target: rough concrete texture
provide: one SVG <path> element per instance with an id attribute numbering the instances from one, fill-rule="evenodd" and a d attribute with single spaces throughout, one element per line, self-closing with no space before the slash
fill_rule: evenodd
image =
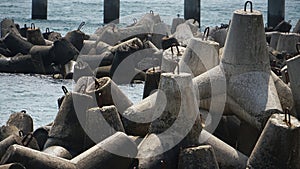
<path id="1" fill-rule="evenodd" d="M 275 114 L 270 117 L 256 145 L 249 158 L 247 165 L 248 169 L 256 168 L 254 169 L 275 168 L 287 168 L 285 169 L 300 168 L 299 159 L 299 139 L 300 123 L 295 117 L 291 116 L 290 119 L 290 125 L 285 119 L 285 114 Z"/>
<path id="2" fill-rule="evenodd" d="M 130 27 L 122 28 L 118 28 L 115 26 L 106 28 L 99 36 L 98 40 L 96 41 L 101 41 L 113 46 L 114 45 L 118 42 L 127 38 L 132 37 L 136 35 L 150 32 L 148 27 L 143 25 L 139 25 L 139 26 Z"/>
<path id="3" fill-rule="evenodd" d="M 94 50 L 97 44 L 95 40 L 84 40 L 83 42 L 83 46 L 81 50 L 80 51 L 80 55 L 88 55 L 93 48 Z"/>
<path id="4" fill-rule="evenodd" d="M 162 48 L 161 41 L 162 43 L 162 38 L 167 35 L 171 35 L 170 28 L 166 23 L 161 22 L 159 23 L 158 23 L 153 26 L 153 30 L 152 41 L 157 48 L 161 49 Z"/>
<path id="5" fill-rule="evenodd" d="M 163 112 L 154 112 L 153 116 L 158 117 L 151 124 L 149 129 L 149 133 L 153 133 L 163 135 L 169 135 L 174 137 L 174 141 L 179 143 L 185 137 L 185 145 L 197 145 L 199 136 L 202 129 L 200 118 L 200 114 L 198 108 L 194 88 L 192 84 L 192 79 L 190 74 L 182 73 L 181 74 L 163 73 L 160 80 L 159 86 L 157 102 L 163 106 L 164 106 Z M 166 97 L 162 97 L 163 94 Z"/>
<path id="6" fill-rule="evenodd" d="M 87 93 L 92 96 L 92 97 L 97 99 L 98 104 L 100 107 L 105 106 L 115 105 L 119 113 L 122 113 L 129 107 L 133 104 L 128 98 L 114 82 L 108 77 L 104 77 L 96 80 L 96 84 L 95 81 L 90 84 L 89 85 L 86 90 Z"/>
<path id="7" fill-rule="evenodd" d="M 179 60 L 182 58 L 182 55 L 186 49 L 187 48 L 179 46 L 179 54 L 175 46 L 171 48 L 173 48 L 174 53 L 173 55 L 170 48 L 164 51 L 162 55 L 162 59 L 161 68 L 162 72 L 174 72 L 175 69 L 178 65 Z"/>
<path id="8" fill-rule="evenodd" d="M 50 147 L 49 147 L 43 150 L 42 152 L 46 153 L 47 154 L 53 155 L 54 156 L 59 157 L 70 160 L 72 157 L 72 156 L 69 151 L 64 148 L 60 146 L 52 146 Z"/>
<path id="9" fill-rule="evenodd" d="M 0 164 L 19 163 L 23 165 L 24 167 L 28 168 L 32 168 L 36 169 L 40 168 L 47 169 L 76 169 L 76 168 L 75 164 L 69 162 L 69 160 L 68 160 L 51 155 L 35 150 L 23 146 L 17 145 L 12 145 L 12 147 L 11 145 L 2 159 L 1 158 Z"/>
<path id="10" fill-rule="evenodd" d="M 281 33 L 276 31 L 271 33 L 271 37 L 269 46 L 276 50 L 277 48 L 278 41 L 281 34 Z"/>
<path id="11" fill-rule="evenodd" d="M 274 81 L 275 86 L 277 90 L 277 91 L 280 101 L 282 108 L 287 108 L 292 109 L 290 108 L 294 107 L 294 103 L 293 94 L 290 87 L 285 83 L 272 71 L 271 70 L 271 75 Z"/>
<path id="12" fill-rule="evenodd" d="M 133 159 L 137 154 L 137 147 L 135 143 L 124 133 L 120 132 L 116 132 L 115 134 L 111 136 L 94 146 L 79 155 L 71 160 L 70 162 L 76 164 L 76 169 L 97 169 L 95 168 L 111 169 L 115 168 L 122 169 L 128 169 Z"/>
<path id="13" fill-rule="evenodd" d="M 73 156 L 78 154 L 83 151 L 84 139 L 85 134 L 83 128 L 84 124 L 80 123 L 85 119 L 85 114 L 86 110 L 92 106 L 93 101 L 92 97 L 84 94 L 74 93 L 68 93 L 65 97 L 60 108 L 58 113 L 51 128 L 49 133 L 49 137 L 45 144 L 44 148 L 52 146 L 61 146 L 67 149 Z"/>
<path id="14" fill-rule="evenodd" d="M 295 108 L 297 113 L 297 117 L 299 120 L 300 116 L 300 95 L 299 91 L 300 87 L 299 70 L 300 60 L 300 55 L 299 55 L 295 57 L 288 60 L 287 59 L 288 73 L 290 81 L 291 90 L 292 90 L 293 97 L 295 104 Z"/>
<path id="15" fill-rule="evenodd" d="M 186 23 L 181 23 L 183 24 L 178 25 L 176 29 L 176 31 L 173 35 L 178 41 L 180 44 L 184 46 L 188 45 L 189 42 L 191 38 L 195 37 L 194 36 L 190 26 Z"/>
<path id="16" fill-rule="evenodd" d="M 177 168 L 178 157 L 179 151 L 179 147 L 174 141 L 174 139 L 172 136 L 166 135 L 148 134 L 142 141 L 138 147 L 138 152 L 137 157 L 139 161 L 138 168 L 141 169 L 155 169 L 159 168 L 170 169 Z M 176 145 L 178 146 L 172 147 L 170 147 L 170 145 Z"/>
<path id="17" fill-rule="evenodd" d="M 192 74 L 195 77 L 218 65 L 219 63 L 219 44 L 215 42 L 209 40 L 205 41 L 198 38 L 192 38 L 189 43 L 184 53 L 182 58 L 179 62 L 179 66 L 180 72 L 184 72 Z"/>
<path id="18" fill-rule="evenodd" d="M 220 168 L 225 169 L 241 168 L 245 168 L 247 163 L 248 157 L 241 153 L 225 143 L 221 140 L 216 137 L 205 130 L 202 130 L 201 134 L 199 138 L 199 141 L 201 144 L 205 144 L 210 145 L 213 147 L 218 164 Z"/>
<path id="19" fill-rule="evenodd" d="M 223 28 L 219 29 L 221 28 L 218 28 L 210 30 L 209 36 L 216 42 L 219 43 L 220 48 L 224 47 L 225 44 L 228 31 L 228 29 Z"/>
<path id="20" fill-rule="evenodd" d="M 28 114 L 27 115 L 26 111 L 20 111 L 22 112 L 18 112 L 11 114 L 7 122 L 6 123 L 7 126 L 15 126 L 20 130 L 22 130 L 24 135 L 29 134 L 27 133 L 33 132 L 33 121 L 32 117 Z"/>
<path id="21" fill-rule="evenodd" d="M 295 33 L 281 33 L 279 37 L 277 46 L 276 50 L 280 52 L 282 52 L 284 51 L 290 54 L 295 54 L 299 53 L 297 51 L 296 45 L 300 40 L 300 35 Z"/>
<path id="22" fill-rule="evenodd" d="M 188 148 L 181 150 L 179 157 L 178 168 L 179 169 L 197 169 L 195 168 L 204 169 L 219 169 L 218 163 L 217 163 L 215 155 L 214 150 L 210 145 L 204 145 L 202 146 Z"/>
<path id="23" fill-rule="evenodd" d="M 185 22 L 185 20 L 186 19 L 182 18 L 177 17 L 179 18 L 174 18 L 172 21 L 171 32 L 172 34 L 176 32 L 177 26 Z"/>
<path id="24" fill-rule="evenodd" d="M 193 79 L 195 85 L 199 90 L 199 98 L 203 96 L 201 91 L 206 90 L 206 95 L 213 98 L 214 96 L 210 96 L 210 79 L 209 74 L 216 79 L 221 79 L 221 75 L 215 73 L 224 72 L 226 80 L 226 103 L 231 111 L 241 119 L 256 127 L 261 130 L 269 117 L 275 112 L 282 110 L 276 89 L 270 71 L 269 59 L 267 51 L 262 14 L 258 11 L 251 12 L 242 10 L 238 10 L 233 13 L 232 20 L 225 45 L 223 56 L 219 66 L 209 71 L 204 75 L 196 77 Z"/>
<path id="25" fill-rule="evenodd" d="M 100 142 L 106 138 L 112 135 L 118 131 L 123 132 L 125 132 L 121 119 L 115 106 L 105 106 L 101 108 L 97 107 L 87 110 L 86 115 L 85 125 L 84 129 L 86 134 L 87 134 L 85 143 L 85 147 L 90 147 L 96 143 L 96 144 Z"/>
<path id="26" fill-rule="evenodd" d="M 151 122 L 152 121 L 158 117 L 153 117 L 154 112 L 162 112 L 164 109 L 164 105 L 159 104 L 157 100 L 158 94 L 159 93 L 155 92 L 138 103 L 133 105 L 126 110 L 123 115 L 124 119 L 125 118 L 129 120 L 124 121 L 124 125 L 126 132 L 127 133 L 136 136 L 145 136 L 148 132 L 149 126 Z"/>

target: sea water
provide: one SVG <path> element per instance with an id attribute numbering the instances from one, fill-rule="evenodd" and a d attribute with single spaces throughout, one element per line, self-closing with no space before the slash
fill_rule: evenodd
<path id="1" fill-rule="evenodd" d="M 61 88 L 64 84 L 71 91 L 74 85 L 73 80 L 56 80 L 49 76 L 0 73 L 0 125 L 4 125 L 11 113 L 24 110 L 33 117 L 35 128 L 49 123 L 53 121 L 58 111 L 57 99 L 63 95 Z M 76 29 L 83 20 L 86 24 L 81 30 L 88 34 L 94 33 L 97 28 L 103 26 L 103 0 L 48 0 L 48 20 L 31 20 L 31 12 L 32 0 L 0 0 L 0 19 L 7 18 L 11 18 L 22 27 L 25 23 L 28 27 L 32 22 L 44 32 L 48 28 L 52 31 L 60 32 L 64 35 L 69 31 Z M 184 0 L 172 0 L 168 1 L 162 0 L 121 0 L 120 9 L 120 25 L 123 26 L 133 23 L 134 18 L 138 19 L 144 14 L 152 11 L 159 14 L 165 23 L 171 24 L 173 18 L 178 14 L 183 17 Z M 228 23 L 232 16 L 233 11 L 239 9 L 243 9 L 245 0 L 201 0 L 201 30 L 208 26 L 215 26 Z M 286 0 L 286 7 L 285 20 L 290 20 L 293 26 L 300 18 L 300 0 Z M 143 89 L 143 84 L 138 84 L 134 85 L 121 85 L 120 87 L 129 98 L 135 103 L 142 99 Z M 267 21 L 267 0 L 254 0 L 253 3 L 253 9 L 258 10 L 262 12 L 265 24 Z"/>

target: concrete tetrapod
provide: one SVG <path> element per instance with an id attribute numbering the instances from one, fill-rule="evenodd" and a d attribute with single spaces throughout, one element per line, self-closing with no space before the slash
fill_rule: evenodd
<path id="1" fill-rule="evenodd" d="M 270 117 L 256 145 L 249 158 L 247 165 L 248 169 L 256 168 L 254 169 L 273 168 L 287 168 L 285 169 L 300 168 L 299 157 L 299 144 L 300 122 L 296 118 L 292 116 L 288 117 L 284 117 L 290 115 L 279 114 L 275 114 Z"/>
<path id="2" fill-rule="evenodd" d="M 70 160 L 71 158 L 72 160 L 72 156 L 69 151 L 64 148 L 60 146 L 52 146 L 50 147 L 49 147 L 43 150 L 42 152 L 58 157 L 59 157 Z"/>
<path id="3" fill-rule="evenodd" d="M 219 169 L 218 163 L 217 163 L 215 155 L 214 150 L 210 145 L 205 145 L 201 146 L 188 148 L 181 150 L 179 157 L 178 168 L 179 169 L 193 169 L 197 168 L 206 169 Z"/>
<path id="4" fill-rule="evenodd" d="M 132 141 L 130 137 L 125 134 L 121 132 L 118 132 L 106 139 L 89 149 L 77 156 L 71 160 L 67 160 L 62 158 L 51 155 L 25 147 L 17 145 L 12 145 L 8 150 L 1 160 L 0 164 L 19 163 L 23 165 L 27 168 L 44 169 L 99 169 L 97 168 L 110 169 L 114 168 L 123 169 L 127 169 L 131 163 L 133 158 L 137 155 L 137 151 L 136 144 Z"/>
<path id="5" fill-rule="evenodd" d="M 23 165 L 24 167 L 28 168 L 41 169 L 39 168 L 48 169 L 76 169 L 76 166 L 68 160 L 51 155 L 35 150 L 25 147 L 18 145 L 11 145 L 5 154 L 2 158 L 0 162 L 0 164 L 19 163 Z"/>
<path id="6" fill-rule="evenodd" d="M 290 80 L 290 84 L 293 96 L 293 97 L 295 104 L 295 109 L 297 113 L 297 118 L 300 119 L 300 98 L 299 89 L 300 83 L 299 74 L 300 56 L 300 55 L 297 56 L 288 60 L 287 61 L 288 71 L 288 75 Z"/>
<path id="7" fill-rule="evenodd" d="M 46 74 L 50 71 L 46 71 L 50 68 L 48 68 L 54 60 L 54 56 L 52 55 L 50 55 L 50 51 L 52 47 L 53 46 L 39 46 L 35 45 L 30 49 L 30 53 L 33 64 L 35 68 L 36 72 L 44 74 Z"/>
<path id="8" fill-rule="evenodd" d="M 34 45 L 24 39 L 18 35 L 12 32 L 10 32 L 6 34 L 3 40 L 4 43 L 7 47 L 12 53 L 12 55 L 17 55 L 15 54 L 21 53 L 25 55 L 29 53 L 30 50 L 33 46 Z"/>
<path id="9" fill-rule="evenodd" d="M 177 166 L 177 160 L 180 147 L 184 147 L 198 145 L 198 140 L 202 127 L 200 120 L 199 109 L 198 111 L 195 93 L 193 88 L 191 75 L 184 73 L 180 74 L 162 73 L 158 92 L 149 96 L 146 99 L 150 98 L 156 95 L 155 105 L 156 109 L 152 114 L 152 122 L 149 129 L 149 133 L 154 133 L 147 136 L 142 142 L 139 147 L 139 152 L 137 158 L 139 158 L 139 168 L 156 168 L 162 165 L 168 168 L 173 168 Z"/>
<path id="10" fill-rule="evenodd" d="M 43 148 L 47 148 L 51 146 L 61 146 L 67 149 L 73 156 L 77 155 L 83 151 L 83 147 L 84 143 L 85 133 L 82 127 L 85 125 L 81 123 L 81 119 L 85 119 L 85 114 L 87 109 L 94 106 L 92 105 L 93 101 L 92 97 L 84 94 L 76 93 L 67 93 L 63 101 L 58 113 L 50 130 L 48 138 Z"/>
<path id="11" fill-rule="evenodd" d="M 4 37 L 7 33 L 12 32 L 20 36 L 20 34 L 17 28 L 16 27 L 16 26 L 13 19 L 5 18 L 1 21 L 0 26 L 1 30 L 0 33 L 1 37 Z"/>
<path id="12" fill-rule="evenodd" d="M 7 126 L 11 126 L 13 125 L 17 127 L 18 129 L 22 131 L 24 135 L 28 134 L 29 132 L 33 132 L 33 121 L 32 117 L 28 114 L 27 114 L 25 110 L 20 111 L 22 112 L 18 112 L 11 114 L 7 122 L 6 123 Z"/>
<path id="13" fill-rule="evenodd" d="M 215 42 L 208 40 L 202 40 L 198 38 L 192 38 L 189 43 L 186 50 L 185 50 L 182 58 L 179 62 L 179 71 L 193 74 L 194 76 L 195 77 L 218 65 L 219 63 L 219 44 Z"/>
<path id="14" fill-rule="evenodd" d="M 145 136 L 148 132 L 150 124 L 153 119 L 153 112 L 162 112 L 164 108 L 164 106 L 157 103 L 158 92 L 155 92 L 141 101 L 127 108 L 123 115 L 124 119 L 125 118 L 129 120 L 123 121 L 124 126 L 126 130 L 126 133 L 135 136 Z"/>
<path id="15" fill-rule="evenodd" d="M 125 132 L 121 119 L 115 106 L 105 106 L 101 108 L 97 107 L 87 110 L 86 114 L 85 125 L 84 129 L 87 136 L 86 135 L 85 142 L 85 149 L 89 148 L 95 144 L 100 142 L 106 138 L 110 136 L 119 131 L 121 132 Z"/>
<path id="16" fill-rule="evenodd" d="M 216 88 L 224 88 L 224 86 L 220 86 L 219 82 L 226 79 L 225 87 L 226 89 L 222 92 L 227 94 L 224 101 L 231 112 L 235 114 L 241 119 L 247 122 L 260 130 L 262 130 L 266 121 L 273 113 L 282 111 L 282 109 L 271 73 L 267 51 L 262 14 L 258 11 L 254 10 L 249 11 L 243 10 L 237 10 L 234 12 L 225 45 L 223 56 L 220 65 L 201 75 L 194 78 L 193 81 L 196 88 L 198 88 L 199 94 L 199 99 L 204 98 L 208 99 L 216 97 L 218 93 L 214 92 L 213 95 L 211 89 Z"/>
<path id="17" fill-rule="evenodd" d="M 281 33 L 279 37 L 276 50 L 280 52 L 286 51 L 284 52 L 288 52 L 286 53 L 293 55 L 298 53 L 296 46 L 296 45 L 300 40 L 300 35 L 295 33 L 291 33 L 287 34 L 285 33 Z"/>
<path id="18" fill-rule="evenodd" d="M 236 150 L 216 137 L 205 130 L 202 130 L 201 134 L 199 138 L 199 142 L 202 144 L 210 145 L 213 147 L 218 164 L 220 168 L 225 169 L 241 168 L 245 168 L 247 163 L 248 157 Z"/>
<path id="19" fill-rule="evenodd" d="M 115 105 L 118 111 L 118 112 L 122 114 L 125 110 L 133 104 L 120 88 L 116 85 L 114 81 L 108 77 L 102 77 L 102 78 L 94 80 L 86 89 L 86 94 L 88 94 L 97 99 L 97 102 L 99 107 L 106 106 Z"/>
<path id="20" fill-rule="evenodd" d="M 173 52 L 171 51 L 175 49 L 171 49 L 172 47 L 169 48 L 163 52 L 162 56 L 161 71 L 164 72 L 174 72 L 176 67 L 178 66 L 178 62 L 182 57 L 182 53 L 187 49 L 184 47 L 178 46 L 178 50 L 180 51 L 175 50 L 174 54 Z"/>
<path id="21" fill-rule="evenodd" d="M 135 158 L 137 154 L 137 148 L 136 144 L 132 141 L 130 137 L 125 134 L 121 132 L 118 132 L 104 140 L 86 151 L 69 161 L 76 164 L 77 169 L 99 169 L 97 168 L 106 169 L 114 169 L 112 168 L 121 169 L 127 169 L 131 165 L 133 158 Z"/>

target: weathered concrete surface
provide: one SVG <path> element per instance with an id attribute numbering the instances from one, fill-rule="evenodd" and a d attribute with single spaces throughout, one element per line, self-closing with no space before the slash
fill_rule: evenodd
<path id="1" fill-rule="evenodd" d="M 194 36 L 190 26 L 186 23 L 181 23 L 183 24 L 178 25 L 176 29 L 176 32 L 171 36 L 174 36 L 178 41 L 181 45 L 187 46 L 191 38 L 195 37 Z"/>
<path id="2" fill-rule="evenodd" d="M 20 53 L 25 55 L 29 53 L 30 50 L 33 46 L 34 45 L 24 39 L 18 35 L 12 32 L 9 32 L 3 37 L 3 41 L 6 46 L 12 53 L 12 55 L 16 55 L 16 54 Z"/>
<path id="3" fill-rule="evenodd" d="M 218 72 L 224 72 L 226 80 L 226 104 L 232 112 L 238 116 L 238 117 L 261 130 L 271 114 L 282 110 L 276 89 L 270 71 L 269 58 L 267 52 L 266 43 L 262 15 L 259 11 L 247 12 L 243 10 L 238 10 L 234 12 L 232 20 L 225 45 L 223 56 L 220 65 L 209 71 L 193 79 L 194 83 L 198 89 L 200 98 L 214 98 L 211 95 L 209 84 L 214 84 L 210 82 L 211 78 L 218 79 L 222 79 L 220 74 L 215 74 Z M 206 97 L 202 95 L 204 93 Z"/>
<path id="4" fill-rule="evenodd" d="M 179 62 L 179 68 L 180 72 L 183 72 L 190 73 L 195 77 L 218 65 L 219 63 L 219 47 L 218 43 L 211 41 L 207 40 L 207 41 L 199 39 L 200 38 L 192 38 L 189 43 L 182 57 L 182 58 Z"/>
<path id="5" fill-rule="evenodd" d="M 50 49 L 51 51 L 52 46 L 42 46 L 34 45 L 30 50 L 29 52 L 31 56 L 32 61 L 35 69 L 37 73 L 41 73 L 46 74 L 51 64 L 54 60 L 54 56 L 50 54 Z"/>
<path id="6" fill-rule="evenodd" d="M 89 85 L 86 90 L 86 93 L 90 95 L 97 100 L 98 105 L 99 107 L 106 106 L 115 105 L 118 111 L 118 112 L 122 114 L 125 110 L 133 104 L 117 85 L 108 77 L 104 77 L 99 79 L 98 79 L 90 84 Z"/>
<path id="7" fill-rule="evenodd" d="M 125 132 L 121 119 L 115 106 L 105 106 L 101 108 L 97 107 L 95 107 L 88 110 L 87 109 L 84 130 L 86 134 L 85 145 L 85 149 L 89 148 L 95 144 L 96 142 L 96 144 L 119 131 L 121 132 Z"/>
<path id="8" fill-rule="evenodd" d="M 70 160 L 71 158 L 72 160 L 72 156 L 69 151 L 64 148 L 60 146 L 53 146 L 49 147 L 43 150 L 42 152 L 46 153 L 47 154 L 53 155 L 54 156 L 59 157 Z"/>
<path id="9" fill-rule="evenodd" d="M 164 106 L 163 112 L 154 112 L 153 117 L 158 117 L 151 124 L 149 129 L 149 133 L 153 133 L 165 135 L 170 135 L 174 137 L 174 141 L 180 141 L 184 138 L 185 145 L 196 145 L 198 142 L 198 138 L 202 129 L 202 126 L 200 120 L 200 114 L 197 105 L 196 98 L 192 82 L 191 74 L 181 73 L 182 74 L 163 73 L 159 84 L 159 88 L 157 102 L 163 106 Z M 163 93 L 164 97 L 161 97 Z"/>
<path id="10" fill-rule="evenodd" d="M 276 50 L 277 48 L 279 38 L 281 34 L 281 33 L 276 31 L 271 33 L 270 45 L 269 46 Z"/>
<path id="11" fill-rule="evenodd" d="M 94 107 L 93 103 L 94 100 L 89 96 L 85 94 L 73 93 L 67 93 L 64 99 L 57 115 L 51 128 L 49 133 L 49 137 L 45 143 L 44 148 L 52 146 L 61 146 L 67 149 L 72 155 L 72 156 L 77 155 L 83 151 L 84 139 L 85 134 L 83 128 L 81 127 L 85 125 L 81 123 L 85 117 L 86 110 L 90 108 L 90 107 Z"/>
<path id="12" fill-rule="evenodd" d="M 33 121 L 32 117 L 28 114 L 27 115 L 26 111 L 20 111 L 22 112 L 18 112 L 11 114 L 7 122 L 6 123 L 7 126 L 12 126 L 12 125 L 16 126 L 19 130 L 23 131 L 24 136 L 25 135 L 31 132 L 33 132 Z"/>
<path id="13" fill-rule="evenodd" d="M 181 150 L 179 157 L 178 168 L 179 169 L 193 169 L 197 168 L 206 169 L 219 169 L 218 163 L 217 163 L 215 155 L 214 150 L 210 145 L 205 145 L 201 146 L 188 148 Z"/>
<path id="14" fill-rule="evenodd" d="M 14 144 L 18 144 L 21 145 L 22 143 L 22 137 L 18 135 L 14 134 L 13 134 L 8 137 L 4 139 L 0 142 L 0 160 L 10 146 Z"/>
<path id="15" fill-rule="evenodd" d="M 271 75 L 274 81 L 274 82 L 278 95 L 282 108 L 290 108 L 294 107 L 294 103 L 293 94 L 290 87 L 285 83 L 272 71 L 271 70 Z"/>
<path id="16" fill-rule="evenodd" d="M 1 141 L 10 136 L 14 134 L 17 135 L 19 135 L 19 129 L 15 126 L 8 126 L 4 125 L 0 127 L 0 141 Z"/>
<path id="17" fill-rule="evenodd" d="M 153 134 L 153 133 L 148 135 L 143 140 L 138 147 L 138 152 L 137 157 L 139 162 L 137 168 L 144 169 L 155 169 L 159 168 L 170 169 L 177 168 L 178 159 L 179 151 L 179 147 L 173 137 L 169 135 L 161 135 Z M 170 147 L 170 145 L 176 145 L 178 146 L 172 147 Z"/>
<path id="18" fill-rule="evenodd" d="M 297 113 L 297 117 L 299 120 L 300 116 L 300 98 L 299 89 L 300 85 L 299 72 L 300 59 L 300 55 L 299 55 L 295 57 L 288 60 L 287 59 L 288 73 L 290 81 L 290 84 L 293 96 L 293 99 L 295 103 L 295 108 Z"/>
<path id="19" fill-rule="evenodd" d="M 1 21 L 0 27 L 1 31 L 0 32 L 1 37 L 5 37 L 7 33 L 8 34 L 10 32 L 17 34 L 19 37 L 20 35 L 20 34 L 17 28 L 16 27 L 16 26 L 13 19 L 5 18 Z"/>
<path id="20" fill-rule="evenodd" d="M 221 48 L 224 47 L 225 44 L 228 31 L 228 28 L 216 28 L 211 30 L 210 31 L 209 35 L 215 42 L 219 43 L 219 47 Z"/>
<path id="21" fill-rule="evenodd" d="M 26 37 L 28 42 L 29 42 L 35 45 L 46 45 L 46 43 L 43 37 L 40 29 L 38 28 L 32 27 L 28 29 L 27 30 Z"/>
<path id="22" fill-rule="evenodd" d="M 277 46 L 276 50 L 280 52 L 282 52 L 284 51 L 288 53 L 293 55 L 298 53 L 296 46 L 296 45 L 300 40 L 300 35 L 295 33 L 291 33 L 285 34 L 287 33 L 281 33 L 279 37 Z"/>
<path id="23" fill-rule="evenodd" d="M 158 95 L 159 96 L 157 92 L 155 92 L 141 101 L 127 108 L 123 115 L 124 118 L 129 119 L 123 122 L 126 132 L 127 133 L 134 136 L 145 136 L 148 132 L 151 121 L 158 117 L 153 117 L 154 112 L 162 112 L 164 108 L 165 107 L 157 102 Z"/>
<path id="24" fill-rule="evenodd" d="M 146 74 L 145 85 L 144 84 L 143 98 L 145 98 L 149 96 L 151 94 L 157 89 L 158 89 L 161 73 L 161 72 L 159 69 L 158 71 L 154 69 L 156 68 L 151 69 L 151 68 L 147 70 Z"/>
<path id="25" fill-rule="evenodd" d="M 97 44 L 95 40 L 84 40 L 83 43 L 82 49 L 80 51 L 80 55 L 87 55 L 91 53 L 89 52 L 93 49 L 95 50 Z"/>
<path id="26" fill-rule="evenodd" d="M 250 156 L 252 151 L 253 150 L 258 139 L 261 133 L 258 129 L 254 127 L 243 121 L 242 121 L 239 127 L 238 128 L 238 137 L 236 145 L 237 149 L 238 150 L 242 153 L 246 155 L 246 156 Z"/>
<path id="27" fill-rule="evenodd" d="M 248 159 L 248 157 L 231 147 L 211 134 L 205 130 L 202 130 L 201 134 L 199 138 L 199 142 L 203 144 L 211 145 L 214 149 L 215 150 L 215 154 L 219 167 L 223 169 L 242 168 L 246 168 L 246 164 Z"/>
<path id="28" fill-rule="evenodd" d="M 186 48 L 179 46 L 179 54 L 178 52 L 176 48 L 177 47 L 173 47 L 173 49 L 174 53 L 172 55 L 171 48 L 168 49 L 163 52 L 162 59 L 161 68 L 162 72 L 174 72 L 175 69 L 178 65 L 179 60 L 182 58 L 182 54 L 183 54 Z"/>
<path id="29" fill-rule="evenodd" d="M 25 147 L 18 145 L 13 145 L 11 146 L 10 146 L 6 153 L 3 157 L 0 162 L 0 164 L 19 163 L 23 165 L 27 168 L 34 168 L 53 169 L 76 169 L 76 166 L 72 163 L 65 159 L 57 157 L 35 150 Z"/>
<path id="30" fill-rule="evenodd" d="M 166 34 L 170 35 L 171 34 L 170 29 L 170 27 L 165 23 L 162 22 L 155 24 L 153 27 L 152 41 L 157 48 L 161 49 L 162 47 L 161 43 L 162 39 Z"/>
<path id="31" fill-rule="evenodd" d="M 290 119 L 290 125 L 285 119 L 285 114 L 275 114 L 270 117 L 256 145 L 249 158 L 247 165 L 249 169 L 256 168 L 254 169 L 273 168 L 300 168 L 299 159 L 299 142 L 299 135 L 300 123 L 295 117 L 291 116 Z"/>
<path id="32" fill-rule="evenodd" d="M 94 169 L 98 168 L 109 169 L 115 168 L 122 169 L 128 169 L 133 159 L 137 154 L 137 147 L 135 143 L 125 134 L 121 132 L 118 132 L 113 135 L 94 146 L 71 160 L 70 162 L 75 163 L 77 169 Z"/>
<path id="33" fill-rule="evenodd" d="M 178 25 L 179 25 L 185 22 L 185 19 L 183 18 L 177 17 L 179 18 L 175 18 L 172 20 L 171 31 L 172 34 L 175 33 L 176 30 Z"/>

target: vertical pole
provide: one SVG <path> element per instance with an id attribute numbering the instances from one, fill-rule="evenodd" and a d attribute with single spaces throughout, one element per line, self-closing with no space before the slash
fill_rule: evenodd
<path id="1" fill-rule="evenodd" d="M 275 28 L 283 19 L 284 21 L 285 15 L 285 0 L 268 0 L 268 16 L 267 14 L 268 27 L 272 27 Z"/>
<path id="2" fill-rule="evenodd" d="M 104 22 L 105 24 L 108 23 L 112 22 L 117 24 L 118 22 L 119 24 L 120 8 L 120 0 L 104 0 Z"/>
<path id="3" fill-rule="evenodd" d="M 200 8 L 201 0 L 184 0 L 184 19 L 194 19 L 199 22 L 199 28 L 201 24 L 200 23 Z"/>
<path id="4" fill-rule="evenodd" d="M 47 0 L 32 0 L 32 19 L 47 19 Z"/>

